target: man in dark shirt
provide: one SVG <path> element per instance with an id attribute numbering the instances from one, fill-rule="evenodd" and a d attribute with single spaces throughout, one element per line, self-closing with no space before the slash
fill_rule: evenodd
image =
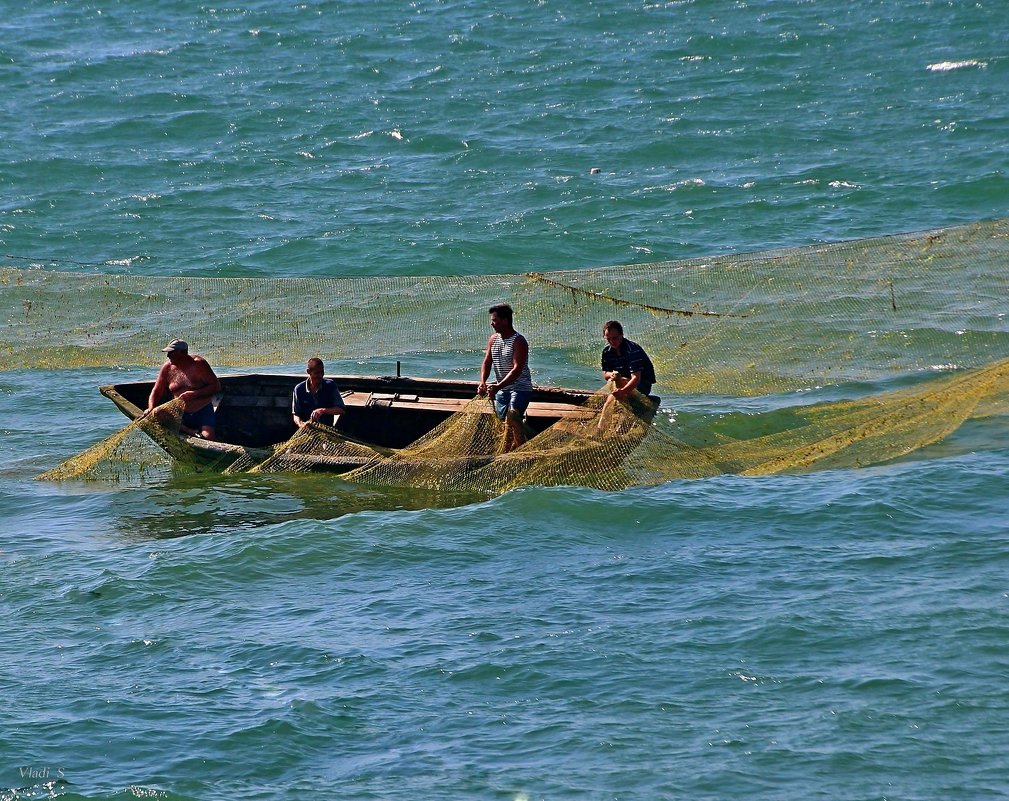
<path id="1" fill-rule="evenodd" d="M 604 324 L 604 336 L 608 344 L 602 351 L 601 364 L 604 379 L 608 381 L 612 380 L 616 386 L 611 395 L 620 400 L 626 399 L 635 389 L 645 395 L 649 394 L 656 379 L 654 368 L 647 354 L 639 345 L 624 337 L 621 323 L 612 319 Z"/>
<path id="2" fill-rule="evenodd" d="M 307 363 L 308 379 L 298 384 L 294 389 L 292 401 L 292 413 L 295 424 L 301 429 L 309 420 L 333 426 L 336 418 L 342 414 L 346 408 L 336 381 L 324 377 L 325 370 L 323 360 L 313 356 Z"/>

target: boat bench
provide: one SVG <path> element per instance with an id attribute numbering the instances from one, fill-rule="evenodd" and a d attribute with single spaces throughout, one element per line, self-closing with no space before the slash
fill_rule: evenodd
<path id="1" fill-rule="evenodd" d="M 345 404 L 349 409 L 379 407 L 428 412 L 453 413 L 462 411 L 471 404 L 471 399 L 430 397 L 409 393 L 381 393 L 347 390 L 341 393 Z M 590 419 L 594 415 L 594 411 L 569 403 L 532 401 L 527 409 L 526 417 L 534 418 Z M 290 408 L 290 399 L 271 396 L 239 395 L 228 393 L 226 399 L 229 406 L 264 408 Z M 489 401 L 483 411 L 489 414 L 494 411 Z"/>

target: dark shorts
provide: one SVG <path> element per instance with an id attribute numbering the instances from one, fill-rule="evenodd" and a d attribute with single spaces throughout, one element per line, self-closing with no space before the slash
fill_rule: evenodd
<path id="1" fill-rule="evenodd" d="M 199 431 L 204 427 L 216 428 L 216 416 L 212 402 L 208 404 L 196 412 L 188 413 L 184 413 L 182 417 L 182 424 L 187 427 Z"/>
<path id="2" fill-rule="evenodd" d="M 515 410 L 520 416 L 524 414 L 531 400 L 532 392 L 528 390 L 500 389 L 494 394 L 494 405 L 496 413 L 500 420 L 504 420 L 507 412 L 509 408 Z"/>

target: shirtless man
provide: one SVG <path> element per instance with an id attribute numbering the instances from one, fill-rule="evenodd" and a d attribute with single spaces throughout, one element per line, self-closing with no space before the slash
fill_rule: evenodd
<path id="1" fill-rule="evenodd" d="M 190 355 L 188 343 L 179 339 L 175 339 L 162 349 L 168 360 L 161 368 L 149 398 L 146 414 L 150 413 L 169 395 L 184 402 L 184 411 L 179 429 L 183 434 L 199 436 L 208 440 L 214 440 L 216 420 L 212 399 L 221 389 L 220 381 L 207 361 L 198 355 Z"/>

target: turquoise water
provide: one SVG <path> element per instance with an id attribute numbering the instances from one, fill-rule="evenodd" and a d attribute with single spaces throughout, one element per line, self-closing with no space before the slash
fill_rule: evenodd
<path id="1" fill-rule="evenodd" d="M 119 428 L 122 418 L 94 387 L 149 376 L 145 369 L 0 373 L 0 610 L 5 657 L 0 668 L 0 798 L 349 799 L 913 799 L 1009 797 L 1007 537 L 1009 431 L 997 420 L 981 421 L 919 457 L 870 469 L 756 479 L 726 476 L 613 494 L 577 488 L 525 489 L 491 500 L 375 490 L 317 477 L 165 476 L 134 486 L 37 484 L 31 477 Z M 277 276 L 502 273 L 649 261 L 861 237 L 1007 216 L 1008 7 L 998 3 L 458 2 L 372 2 L 116 3 L 0 4 L 0 250 L 5 264 L 160 274 Z M 570 367 L 550 357 L 535 363 L 538 382 L 569 383 Z M 427 372 L 464 370 L 468 356 L 454 351 Z"/>

